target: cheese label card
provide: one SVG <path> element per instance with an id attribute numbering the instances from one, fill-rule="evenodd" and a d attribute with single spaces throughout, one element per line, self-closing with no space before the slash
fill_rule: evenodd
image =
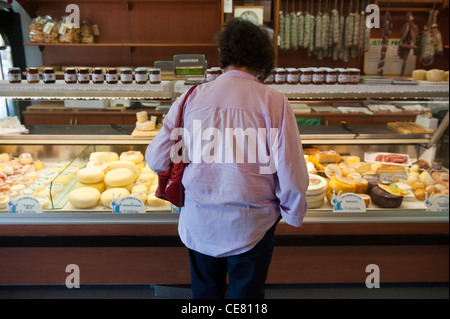
<path id="1" fill-rule="evenodd" d="M 364 201 L 361 197 L 356 194 L 352 193 L 346 193 L 341 195 L 341 193 L 337 194 L 337 196 L 334 192 L 331 203 L 333 206 L 333 212 L 366 212 L 366 205 Z"/>
<path id="2" fill-rule="evenodd" d="M 449 211 L 449 196 L 447 195 L 440 195 L 432 196 L 435 194 L 431 194 L 429 197 L 426 193 L 426 199 L 424 203 L 428 212 L 438 213 L 448 213 Z"/>
<path id="3" fill-rule="evenodd" d="M 11 213 L 22 213 L 27 214 L 42 213 L 42 207 L 40 202 L 36 198 L 29 196 L 18 196 L 8 202 L 8 212 Z"/>
<path id="4" fill-rule="evenodd" d="M 133 214 L 140 214 L 145 213 L 145 206 L 143 202 L 139 198 L 132 196 L 127 196 L 120 199 L 113 200 L 110 205 L 112 209 L 112 213 Z"/>

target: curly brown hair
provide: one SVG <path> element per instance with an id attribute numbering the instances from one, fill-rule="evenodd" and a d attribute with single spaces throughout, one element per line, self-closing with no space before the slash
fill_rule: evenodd
<path id="1" fill-rule="evenodd" d="M 222 69 L 229 66 L 244 67 L 259 74 L 260 79 L 265 79 L 270 73 L 274 66 L 274 50 L 269 36 L 266 30 L 250 22 L 239 18 L 235 18 L 226 24 L 223 31 L 218 35 L 219 59 Z"/>

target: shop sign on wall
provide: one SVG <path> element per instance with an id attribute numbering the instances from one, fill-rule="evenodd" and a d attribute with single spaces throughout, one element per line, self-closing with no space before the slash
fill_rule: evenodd
<path id="1" fill-rule="evenodd" d="M 384 75 L 389 76 L 397 76 L 401 74 L 401 70 L 403 66 L 404 61 L 399 57 L 397 53 L 400 42 L 400 38 L 391 38 L 389 42 L 387 49 L 385 58 L 384 71 Z M 367 75 L 377 75 L 378 65 L 380 61 L 382 42 L 382 38 L 372 38 L 370 42 L 370 46 L 369 51 L 365 53 L 364 58 L 364 73 Z M 416 66 L 416 57 L 413 53 L 412 49 L 406 61 L 404 75 L 411 75 Z"/>

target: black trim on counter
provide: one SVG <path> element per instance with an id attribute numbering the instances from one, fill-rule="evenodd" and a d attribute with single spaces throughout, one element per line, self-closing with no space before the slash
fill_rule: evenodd
<path id="1" fill-rule="evenodd" d="M 0 247 L 183 247 L 183 244 L 178 236 L 0 236 Z M 279 235 L 275 236 L 275 245 L 280 246 L 385 246 L 406 245 L 404 246 L 421 245 L 449 245 L 449 238 L 448 234 L 427 234 L 425 235 L 316 235 Z"/>

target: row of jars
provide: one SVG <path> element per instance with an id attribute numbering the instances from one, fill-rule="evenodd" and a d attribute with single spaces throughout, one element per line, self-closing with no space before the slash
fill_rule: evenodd
<path id="1" fill-rule="evenodd" d="M 323 67 L 319 68 L 275 68 L 263 83 L 268 84 L 302 84 L 307 85 L 312 84 L 319 85 L 326 84 L 330 85 L 339 84 L 359 84 L 360 80 L 360 70 L 355 68 L 328 68 Z"/>
<path id="2" fill-rule="evenodd" d="M 137 84 L 145 84 L 149 82 L 151 84 L 161 84 L 161 69 L 157 68 L 138 67 L 134 71 L 130 68 L 122 68 L 119 73 L 116 68 L 109 68 L 104 71 L 102 68 L 95 68 L 91 69 L 87 68 L 64 68 L 64 79 L 65 83 L 70 84 L 80 83 L 81 84 L 87 84 L 91 82 L 95 84 L 103 84 L 105 81 L 109 84 L 117 84 L 119 81 L 124 84 L 130 84 L 134 82 Z M 26 78 L 28 83 L 33 84 L 41 82 L 38 68 L 26 68 Z M 56 82 L 56 76 L 53 68 L 44 68 L 42 71 L 42 79 L 44 83 L 51 84 Z M 8 72 L 9 83 L 21 83 L 21 72 L 20 68 L 9 68 Z"/>

